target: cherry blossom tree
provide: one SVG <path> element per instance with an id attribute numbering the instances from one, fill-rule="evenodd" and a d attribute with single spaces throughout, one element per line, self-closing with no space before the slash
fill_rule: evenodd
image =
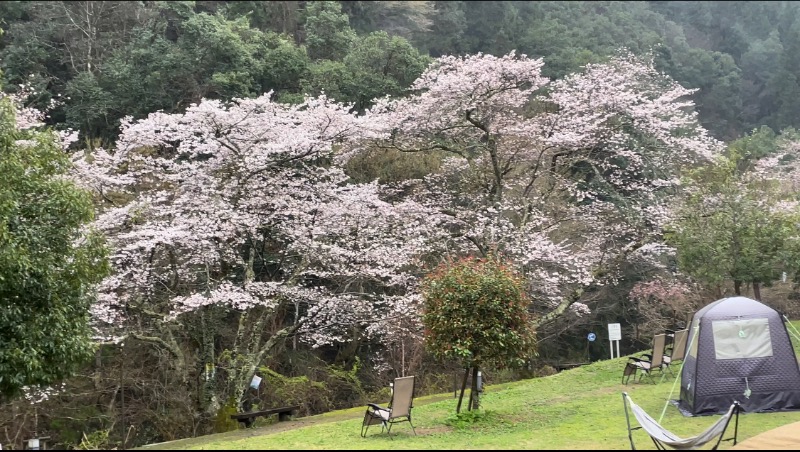
<path id="1" fill-rule="evenodd" d="M 674 327 L 677 322 L 686 322 L 688 313 L 693 313 L 700 301 L 697 285 L 686 281 L 687 278 L 676 277 L 672 275 L 660 275 L 637 282 L 629 292 L 628 297 L 633 302 L 635 338 L 639 340 L 641 336 L 649 336 Z"/>
<path id="2" fill-rule="evenodd" d="M 618 267 L 628 259 L 643 259 L 664 249 L 661 228 L 671 215 L 668 205 L 682 168 L 716 155 L 720 146 L 699 127 L 686 90 L 657 72 L 650 61 L 623 54 L 605 64 L 589 65 L 583 72 L 552 82 L 541 76 L 542 61 L 513 53 L 500 57 L 481 55 L 439 58 L 418 78 L 407 97 L 378 99 L 371 110 L 360 116 L 322 96 L 293 106 L 272 102 L 270 95 L 224 103 L 206 100 L 180 114 L 154 113 L 141 122 L 125 121 L 115 150 L 96 149 L 75 155 L 75 179 L 94 191 L 103 211 L 94 224 L 110 238 L 114 274 L 102 282 L 95 311 L 99 336 L 108 341 L 139 340 L 171 353 L 175 368 L 187 384 L 197 375 L 202 381 L 199 402 L 209 414 L 232 398 L 238 405 L 258 365 L 290 336 L 312 347 L 349 343 L 367 336 L 394 348 L 421 337 L 418 277 L 446 256 L 504 254 L 524 276 L 539 324 L 570 309 L 580 315 L 589 312 L 581 297 L 585 289 L 616 282 Z M 444 154 L 439 170 L 419 179 L 389 184 L 352 182 L 343 169 L 350 158 L 377 150 Z"/>
<path id="3" fill-rule="evenodd" d="M 686 89 L 656 71 L 651 61 L 623 53 L 604 64 L 587 65 L 584 71 L 551 83 L 541 75 L 542 61 L 513 53 L 500 57 L 480 54 L 462 57 L 447 56 L 437 59 L 412 86 L 413 94 L 404 98 L 383 98 L 359 121 L 365 140 L 340 156 L 344 158 L 376 147 L 407 152 L 443 152 L 446 156 L 439 171 L 416 183 L 412 198 L 447 217 L 443 225 L 449 233 L 448 249 L 455 254 L 486 255 L 494 249 L 504 253 L 526 275 L 541 323 L 569 309 L 581 313 L 589 309 L 579 301 L 584 288 L 614 282 L 619 264 L 632 256 L 642 257 L 662 247 L 662 227 L 670 218 L 669 200 L 679 185 L 678 174 L 683 167 L 709 159 L 722 149 L 699 125 Z"/>
<path id="4" fill-rule="evenodd" d="M 112 257 L 115 274 L 103 282 L 95 312 L 99 330 L 109 339 L 132 339 L 150 342 L 171 352 L 186 381 L 191 372 L 205 376 L 203 404 L 210 414 L 232 396 L 239 403 L 257 367 L 273 349 L 293 334 L 313 346 L 353 340 L 347 332 L 380 336 L 388 331 L 374 327 L 376 319 L 415 314 L 416 310 L 396 307 L 416 304 L 414 268 L 437 226 L 428 210 L 412 200 L 386 201 L 393 196 L 376 184 L 349 184 L 341 168 L 331 164 L 334 148 L 354 134 L 356 119 L 345 107 L 320 96 L 295 106 L 274 103 L 269 94 L 255 99 L 241 99 L 228 105 L 207 100 L 178 115 L 154 113 L 141 122 L 126 122 L 114 153 L 100 149 L 76 157 L 76 177 L 108 204 L 96 225 L 109 236 L 116 251 Z M 190 361 L 180 345 L 195 324 L 191 338 L 202 351 Z M 237 319 L 234 336 L 225 336 L 219 323 L 233 314 Z M 203 368 L 188 369 L 189 362 L 199 362 Z"/>

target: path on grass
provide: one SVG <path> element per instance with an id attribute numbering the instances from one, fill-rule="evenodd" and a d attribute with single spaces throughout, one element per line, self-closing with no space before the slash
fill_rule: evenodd
<path id="1" fill-rule="evenodd" d="M 800 443 L 800 422 L 795 422 L 759 434 L 744 440 L 735 445 L 730 448 L 732 450 L 798 450 Z"/>
<path id="2" fill-rule="evenodd" d="M 150 444 L 136 448 L 136 450 L 145 450 L 149 449 L 162 450 L 182 450 L 191 447 L 204 444 L 210 441 L 232 441 L 252 437 L 272 434 L 313 425 L 361 418 L 364 414 L 366 406 L 358 407 L 298 418 L 288 421 L 278 422 L 260 427 L 245 429 L 241 429 L 229 432 Z M 414 399 L 414 406 L 424 405 L 454 398 L 449 395 L 434 395 Z"/>

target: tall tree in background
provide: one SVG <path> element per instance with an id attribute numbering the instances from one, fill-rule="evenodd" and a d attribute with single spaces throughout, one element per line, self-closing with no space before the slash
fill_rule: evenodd
<path id="1" fill-rule="evenodd" d="M 430 62 L 430 59 L 421 54 L 405 39 L 398 37 L 391 37 L 386 33 L 381 31 L 372 33 L 360 40 L 348 53 L 343 62 L 349 72 L 351 85 L 345 88 L 346 97 L 339 100 L 355 102 L 355 107 L 359 112 L 370 106 L 374 99 L 387 95 L 395 96 L 402 95 Z"/>
<path id="2" fill-rule="evenodd" d="M 92 356 L 93 348 L 89 309 L 94 300 L 94 286 L 109 272 L 103 237 L 87 229 L 94 212 L 90 195 L 67 179 L 70 163 L 58 138 L 51 132 L 37 132 L 29 128 L 39 125 L 41 117 L 33 110 L 21 109 L 9 98 L 1 98 L 0 103 L 0 173 L 4 176 L 0 191 L 0 399 L 17 395 L 23 387 L 48 385 L 70 376 Z"/>
<path id="3" fill-rule="evenodd" d="M 734 153 L 730 158 L 720 158 L 715 164 L 698 169 L 691 173 L 685 186 L 686 200 L 677 213 L 674 231 L 668 235 L 669 241 L 677 250 L 679 269 L 707 285 L 718 288 L 718 295 L 723 296 L 720 289 L 725 282 L 733 281 L 735 295 L 741 295 L 743 284 L 752 284 L 755 298 L 761 300 L 760 288 L 780 279 L 783 272 L 791 269 L 800 258 L 797 254 L 800 249 L 795 226 L 798 220 L 797 204 L 787 197 L 776 180 L 764 177 L 764 173 L 760 171 L 753 174 L 741 174 L 738 170 L 740 156 Z"/>
<path id="4" fill-rule="evenodd" d="M 342 9 L 350 19 L 350 23 L 354 30 L 360 34 L 366 34 L 377 31 L 384 31 L 393 36 L 400 36 L 418 45 L 425 45 L 420 39 L 424 34 L 433 28 L 434 1 L 378 1 L 367 1 L 341 1 Z"/>
<path id="5" fill-rule="evenodd" d="M 252 26 L 264 32 L 271 31 L 299 38 L 298 34 L 300 22 L 300 1 L 294 0 L 286 1 L 243 1 L 225 2 L 223 10 L 227 18 L 232 19 L 246 15 Z"/>
<path id="6" fill-rule="evenodd" d="M 424 48 L 426 48 L 431 56 L 436 57 L 451 54 L 460 54 L 464 51 L 464 47 L 462 43 L 467 24 L 463 1 L 434 1 L 434 10 L 432 16 L 433 23 L 430 30 L 426 35 L 424 41 Z"/>
<path id="7" fill-rule="evenodd" d="M 333 1 L 315 1 L 308 3 L 305 13 L 306 19 L 304 27 L 306 44 L 309 56 L 313 59 L 341 60 L 346 55 L 349 48 L 356 38 L 356 34 L 350 26 L 348 16 L 342 12 L 340 3 Z"/>
<path id="8" fill-rule="evenodd" d="M 354 43 L 341 61 L 320 60 L 309 63 L 307 75 L 301 82 L 303 93 L 316 96 L 324 92 L 327 97 L 343 103 L 353 103 L 356 111 L 362 112 L 371 105 L 374 99 L 387 95 L 398 96 L 403 94 L 414 80 L 420 75 L 431 60 L 418 51 L 404 38 L 397 36 L 390 36 L 385 32 L 379 31 L 371 33 Z"/>

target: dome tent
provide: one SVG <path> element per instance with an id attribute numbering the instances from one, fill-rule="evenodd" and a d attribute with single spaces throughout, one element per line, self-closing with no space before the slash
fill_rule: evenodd
<path id="1" fill-rule="evenodd" d="M 677 404 L 680 411 L 686 415 L 701 415 L 724 414 L 734 401 L 739 401 L 744 412 L 761 412 L 800 409 L 800 371 L 787 329 L 780 314 L 765 304 L 745 297 L 737 296 L 715 301 L 696 312 L 691 322 L 685 358 L 681 373 L 680 399 Z"/>

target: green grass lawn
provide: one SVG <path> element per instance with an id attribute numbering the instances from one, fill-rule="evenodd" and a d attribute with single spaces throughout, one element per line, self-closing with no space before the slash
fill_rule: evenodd
<path id="1" fill-rule="evenodd" d="M 473 423 L 458 426 L 452 422 L 457 401 L 451 394 L 419 398 L 412 412 L 417 437 L 406 423 L 395 424 L 392 430 L 393 440 L 380 433 L 380 426 L 371 427 L 366 439 L 359 436 L 364 406 L 257 428 L 170 442 L 152 446 L 161 449 L 505 449 L 630 449 L 621 394 L 625 390 L 637 404 L 658 421 L 669 398 L 679 398 L 679 381 L 669 376 L 656 385 L 648 382 L 621 384 L 621 374 L 627 359 L 623 357 L 599 362 L 546 377 L 488 386 L 481 400 L 483 416 Z M 799 412 L 741 414 L 739 421 L 739 441 L 780 426 L 800 420 Z M 678 435 L 691 436 L 703 431 L 716 420 L 719 416 L 685 417 L 670 403 L 661 424 Z M 645 432 L 635 430 L 634 439 L 637 449 L 656 449 Z M 732 442 L 722 442 L 720 449 L 730 448 Z M 673 365 L 675 374 L 679 376 L 679 367 Z M 795 350 L 800 350 L 794 338 Z"/>

